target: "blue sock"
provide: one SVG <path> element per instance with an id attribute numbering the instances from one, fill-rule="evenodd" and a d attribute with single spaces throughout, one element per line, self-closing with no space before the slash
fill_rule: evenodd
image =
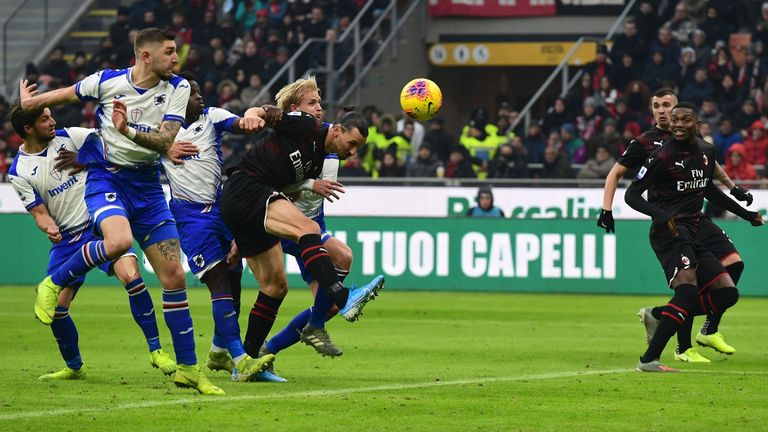
<path id="1" fill-rule="evenodd" d="M 80 277 L 84 275 L 90 270 L 95 267 L 109 261 L 106 252 L 103 240 L 89 242 L 82 246 L 79 251 L 75 252 L 69 259 L 51 274 L 52 279 L 55 284 L 61 286 L 66 286 L 72 283 Z"/>
<path id="2" fill-rule="evenodd" d="M 309 321 L 310 325 L 315 328 L 324 328 L 327 317 L 330 310 L 334 304 L 332 299 L 328 295 L 324 289 L 318 288 L 314 301 L 314 304 Z"/>
<path id="3" fill-rule="evenodd" d="M 75 325 L 72 319 L 69 315 L 68 308 L 60 306 L 56 306 L 55 315 L 51 327 L 53 334 L 57 341 L 60 352 L 68 368 L 79 370 L 82 366 L 82 361 L 78 345 L 78 333 Z"/>
<path id="4" fill-rule="evenodd" d="M 150 352 L 160 349 L 159 332 L 157 324 L 153 302 L 150 294 L 145 286 L 142 278 L 139 278 L 134 281 L 127 284 L 124 289 L 128 292 L 130 308 L 135 321 L 141 329 L 147 341 Z"/>
<path id="5" fill-rule="evenodd" d="M 271 353 L 276 354 L 280 351 L 293 345 L 300 340 L 299 335 L 310 319 L 312 308 L 309 308 L 304 310 L 295 316 L 286 327 L 282 329 L 279 333 L 266 342 L 266 347 Z"/>
<path id="6" fill-rule="evenodd" d="M 212 339 L 212 345 L 222 349 L 226 348 L 226 344 L 224 343 L 222 335 L 220 334 L 218 326 L 214 325 L 214 335 Z"/>
<path id="7" fill-rule="evenodd" d="M 194 332 L 192 320 L 189 310 L 186 289 L 182 289 L 170 290 L 163 289 L 163 305 L 165 322 L 171 333 L 177 363 L 183 365 L 197 365 L 195 350 Z"/>
<path id="8" fill-rule="evenodd" d="M 221 347 L 226 347 L 233 359 L 246 353 L 241 340 L 239 324 L 237 318 L 237 314 L 234 309 L 233 298 L 231 294 L 218 294 L 211 296 L 213 317 L 216 330 L 215 333 L 220 336 L 222 345 L 217 345 L 214 337 L 214 344 Z"/>

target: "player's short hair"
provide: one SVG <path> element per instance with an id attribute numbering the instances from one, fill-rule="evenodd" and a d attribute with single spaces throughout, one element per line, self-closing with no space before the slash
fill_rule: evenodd
<path id="1" fill-rule="evenodd" d="M 665 96 L 674 96 L 677 100 L 678 96 L 672 88 L 667 87 L 663 87 L 658 89 L 653 93 L 652 97 L 656 97 L 659 98 Z"/>
<path id="2" fill-rule="evenodd" d="M 36 120 L 43 115 L 44 107 L 42 107 L 32 110 L 22 110 L 20 103 L 17 100 L 11 108 L 10 113 L 11 122 L 14 129 L 22 138 L 26 138 L 27 134 L 23 127 L 27 126 L 33 126 Z"/>
<path id="3" fill-rule="evenodd" d="M 178 74 L 178 76 L 186 80 L 191 83 L 193 81 L 195 81 L 199 86 L 199 82 L 196 78 L 194 74 L 189 71 L 183 71 Z"/>
<path id="4" fill-rule="evenodd" d="M 689 102 L 681 102 L 674 106 L 672 110 L 682 108 L 686 109 L 690 109 L 698 118 L 699 109 L 696 105 Z"/>
<path id="5" fill-rule="evenodd" d="M 368 133 L 368 126 L 364 116 L 356 111 L 352 111 L 350 112 L 346 112 L 337 123 L 345 130 L 351 130 L 357 128 L 363 137 L 367 139 Z"/>
<path id="6" fill-rule="evenodd" d="M 300 103 L 303 96 L 307 91 L 315 91 L 320 92 L 314 75 L 310 75 L 299 79 L 285 86 L 279 90 L 275 97 L 277 105 L 282 111 L 290 111 L 290 106 L 294 104 L 298 105 Z"/>
<path id="7" fill-rule="evenodd" d="M 137 55 L 144 46 L 151 43 L 162 43 L 166 41 L 175 41 L 175 34 L 168 30 L 157 28 L 145 28 L 147 29 L 140 30 L 137 35 L 134 44 L 134 50 Z"/>

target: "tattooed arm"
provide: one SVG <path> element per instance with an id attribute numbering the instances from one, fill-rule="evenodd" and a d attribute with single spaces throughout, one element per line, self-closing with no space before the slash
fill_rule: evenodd
<path id="1" fill-rule="evenodd" d="M 127 123 L 127 107 L 125 103 L 119 100 L 114 100 L 112 116 L 112 121 L 115 127 L 119 132 L 139 145 L 143 147 L 154 151 L 160 154 L 164 154 L 169 151 L 181 126 L 181 122 L 170 120 L 166 120 L 161 124 L 159 132 L 142 132 L 129 127 Z"/>
<path id="2" fill-rule="evenodd" d="M 747 206 L 751 205 L 754 198 L 748 189 L 738 186 L 727 174 L 720 164 L 716 162 L 714 174 L 714 177 L 729 189 L 731 195 L 740 201 L 746 202 Z"/>
<path id="3" fill-rule="evenodd" d="M 719 163 L 716 163 L 715 167 L 714 176 L 719 181 L 730 190 L 736 186 L 734 182 L 733 182 Z"/>

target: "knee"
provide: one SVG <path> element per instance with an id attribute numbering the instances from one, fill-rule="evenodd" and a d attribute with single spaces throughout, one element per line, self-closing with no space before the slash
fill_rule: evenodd
<path id="1" fill-rule="evenodd" d="M 342 243 L 342 246 L 334 250 L 334 252 L 331 258 L 335 266 L 340 269 L 347 270 L 351 269 L 353 258 L 352 250 L 346 245 Z"/>
<path id="2" fill-rule="evenodd" d="M 122 233 L 115 235 L 110 235 L 104 238 L 104 245 L 107 255 L 111 259 L 116 259 L 128 251 L 132 245 L 132 239 L 130 235 L 131 234 Z"/>
<path id="3" fill-rule="evenodd" d="M 132 257 L 127 257 L 117 260 L 113 265 L 113 270 L 114 274 L 123 285 L 127 285 L 141 278 L 138 268 L 138 264 L 136 259 Z"/>
<path id="4" fill-rule="evenodd" d="M 175 265 L 161 272 L 157 272 L 157 276 L 163 288 L 173 290 L 181 289 L 186 287 L 186 279 L 184 271 L 179 262 L 174 262 Z"/>
<path id="5" fill-rule="evenodd" d="M 260 291 L 274 298 L 283 298 L 287 295 L 288 289 L 288 283 L 284 272 L 275 272 L 274 274 L 266 276 L 259 281 Z"/>
<path id="6" fill-rule="evenodd" d="M 734 287 L 730 287 L 728 288 L 720 289 L 717 294 L 720 299 L 720 307 L 724 309 L 730 308 L 736 304 L 739 298 L 739 294 L 738 290 Z"/>
<path id="7" fill-rule="evenodd" d="M 729 264 L 725 268 L 729 274 L 734 283 L 737 284 L 744 269 L 744 263 L 745 262 L 741 261 Z"/>
<path id="8" fill-rule="evenodd" d="M 297 236 L 299 238 L 304 235 L 311 234 L 320 234 L 321 232 L 319 225 L 313 220 L 306 218 L 300 224 L 301 235 Z"/>

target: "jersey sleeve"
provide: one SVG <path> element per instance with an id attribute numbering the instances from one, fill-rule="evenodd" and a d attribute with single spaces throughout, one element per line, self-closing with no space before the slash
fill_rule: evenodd
<path id="1" fill-rule="evenodd" d="M 217 132 L 232 132 L 232 128 L 235 121 L 237 121 L 240 117 L 224 109 L 214 107 L 208 108 L 208 115 L 213 125 Z"/>
<path id="2" fill-rule="evenodd" d="M 632 139 L 629 144 L 629 145 L 618 159 L 618 163 L 630 169 L 635 169 L 639 167 L 644 163 L 646 156 L 646 152 L 642 144 L 639 139 Z"/>
<path id="3" fill-rule="evenodd" d="M 41 197 L 29 182 L 25 179 L 9 172 L 9 180 L 13 188 L 16 192 L 28 212 L 29 211 L 36 206 L 43 204 L 43 201 Z"/>
<path id="4" fill-rule="evenodd" d="M 99 71 L 84 78 L 75 85 L 76 94 L 81 101 L 96 101 L 100 100 L 100 90 L 101 76 L 106 71 Z"/>
<path id="5" fill-rule="evenodd" d="M 336 181 L 338 178 L 338 172 L 340 163 L 338 156 L 334 153 L 330 153 L 325 155 L 322 171 L 320 175 L 320 179 Z"/>
<path id="6" fill-rule="evenodd" d="M 632 185 L 640 188 L 644 191 L 650 188 L 659 172 L 661 168 L 661 159 L 655 155 L 649 156 L 638 172 L 633 181 Z"/>
<path id="7" fill-rule="evenodd" d="M 175 88 L 171 95 L 167 110 L 163 118 L 163 121 L 175 121 L 183 123 L 186 115 L 186 109 L 190 94 L 190 86 L 188 81 L 184 79 L 180 79 L 176 84 Z"/>
<path id="8" fill-rule="evenodd" d="M 70 128 L 65 128 L 66 133 L 70 139 L 66 149 L 77 152 L 87 143 L 93 140 L 99 140 L 99 137 L 95 129 L 89 128 L 72 127 Z"/>

